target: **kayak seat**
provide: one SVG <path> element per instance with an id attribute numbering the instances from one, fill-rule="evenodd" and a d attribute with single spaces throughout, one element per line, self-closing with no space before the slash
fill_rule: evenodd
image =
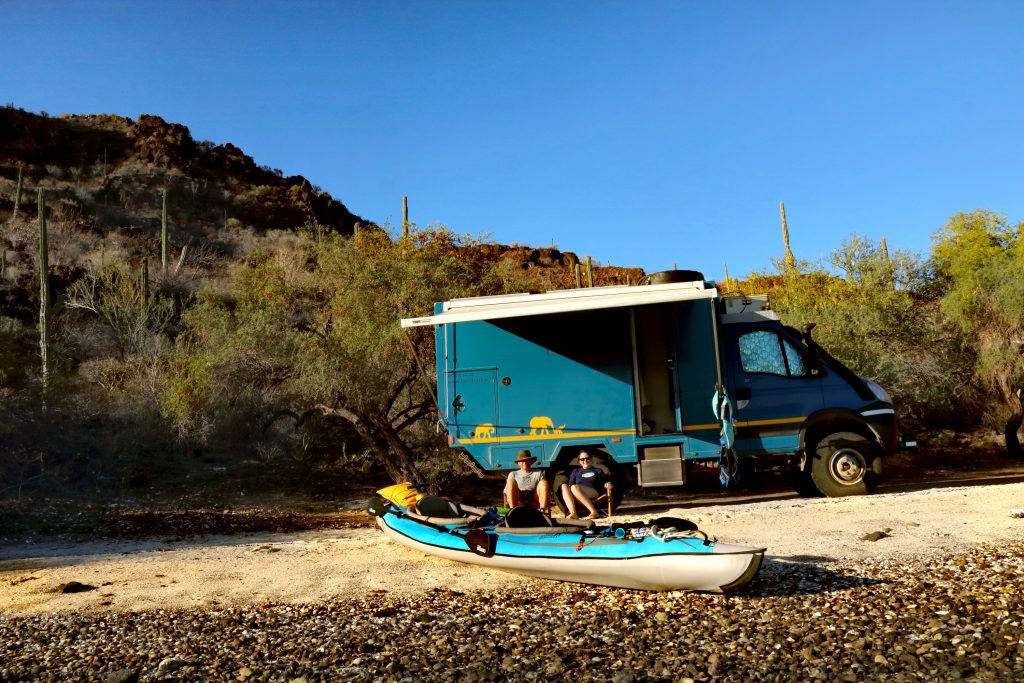
<path id="1" fill-rule="evenodd" d="M 512 508 L 505 516 L 503 525 L 512 528 L 524 528 L 547 527 L 552 526 L 552 521 L 549 517 L 539 510 L 526 506 L 518 506 Z"/>
<path id="2" fill-rule="evenodd" d="M 425 517 L 446 518 L 461 518 L 466 516 L 458 504 L 436 496 L 429 496 L 424 496 L 414 504 L 414 512 Z"/>
<path id="3" fill-rule="evenodd" d="M 577 534 L 594 527 L 594 521 L 563 518 L 555 519 L 549 518 L 538 511 L 530 510 L 544 517 L 543 523 L 538 523 L 534 526 L 512 526 L 517 523 L 529 521 L 525 515 L 518 521 L 514 519 L 512 524 L 508 524 L 508 515 L 506 515 L 506 521 L 494 528 L 496 534 L 530 535 L 545 534 Z"/>

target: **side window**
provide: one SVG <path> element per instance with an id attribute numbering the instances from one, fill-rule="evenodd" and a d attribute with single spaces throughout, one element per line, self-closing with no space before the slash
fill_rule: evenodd
<path id="1" fill-rule="evenodd" d="M 738 340 L 739 344 L 741 366 L 744 372 L 751 374 L 758 373 L 785 376 L 803 376 L 807 374 L 805 361 L 799 349 L 788 340 L 773 332 L 760 330 L 741 335 Z"/>
<path id="2" fill-rule="evenodd" d="M 782 339 L 785 352 L 785 356 L 789 371 L 789 375 L 794 376 L 803 376 L 808 374 L 806 368 L 803 355 L 788 339 Z"/>

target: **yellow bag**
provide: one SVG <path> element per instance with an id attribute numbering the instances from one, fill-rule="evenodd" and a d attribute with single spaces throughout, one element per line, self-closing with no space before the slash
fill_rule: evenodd
<path id="1" fill-rule="evenodd" d="M 407 508 L 411 508 L 421 498 L 426 495 L 418 492 L 412 484 L 407 482 L 397 484 L 378 490 L 377 494 L 392 503 Z"/>

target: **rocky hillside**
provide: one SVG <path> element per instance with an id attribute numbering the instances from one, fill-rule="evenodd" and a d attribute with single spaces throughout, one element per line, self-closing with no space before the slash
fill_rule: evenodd
<path id="1" fill-rule="evenodd" d="M 284 176 L 279 170 L 260 165 L 236 146 L 195 140 L 186 126 L 146 114 L 134 121 L 117 115 L 64 115 L 55 118 L 10 107 L 0 108 L 0 317 L 30 324 L 34 317 L 37 191 L 44 189 L 49 229 L 51 278 L 57 294 L 82 274 L 86 263 L 159 261 L 161 253 L 159 241 L 165 192 L 172 258 L 178 269 L 202 280 L 226 274 L 228 264 L 260 248 L 269 248 L 305 223 L 315 222 L 344 234 L 353 234 L 357 222 L 370 230 L 378 226 L 350 212 L 343 203 L 301 176 Z M 486 256 L 535 273 L 538 287 L 575 287 L 573 268 L 580 260 L 573 254 L 555 249 L 486 244 L 477 246 Z M 643 274 L 640 269 L 595 268 L 594 284 L 636 283 Z"/>
<path id="2" fill-rule="evenodd" d="M 13 208 L 19 167 L 23 168 L 23 183 L 26 188 L 46 187 L 51 197 L 76 202 L 88 219 L 102 229 L 129 226 L 152 229 L 163 191 L 167 190 L 174 228 L 186 232 L 234 224 L 260 229 L 295 227 L 310 219 L 349 235 L 355 223 L 362 220 L 339 202 L 301 176 L 284 177 L 280 171 L 260 165 L 234 145 L 194 140 L 187 127 L 145 114 L 135 121 L 114 115 L 73 115 L 51 118 L 5 107 L 0 112 L 0 211 Z"/>

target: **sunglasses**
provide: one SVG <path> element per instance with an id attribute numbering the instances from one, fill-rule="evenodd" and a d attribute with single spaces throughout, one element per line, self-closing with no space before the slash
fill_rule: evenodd
<path id="1" fill-rule="evenodd" d="M 585 461 L 590 461 L 591 459 L 591 458 L 587 456 L 583 456 L 579 458 L 579 460 L 580 462 Z"/>

